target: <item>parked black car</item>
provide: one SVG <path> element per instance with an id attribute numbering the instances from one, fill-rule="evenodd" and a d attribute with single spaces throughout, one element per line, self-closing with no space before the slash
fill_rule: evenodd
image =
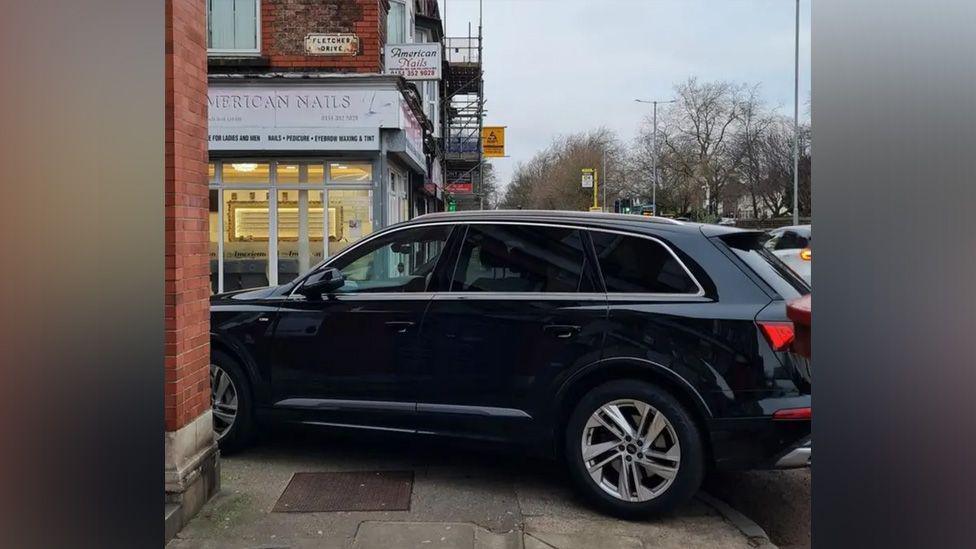
<path id="1" fill-rule="evenodd" d="M 808 465 L 810 456 L 811 375 L 808 361 L 789 350 L 793 329 L 786 315 L 785 301 L 809 292 L 809 287 L 761 245 L 763 232 L 628 215 L 542 211 L 486 211 L 426 215 L 375 233 L 290 283 L 280 286 L 213 296 L 211 311 L 215 427 L 224 450 L 242 448 L 260 420 L 273 419 L 318 425 L 465 437 L 518 443 L 528 449 L 564 460 L 577 486 L 600 508 L 621 516 L 634 517 L 672 509 L 694 495 L 707 468 L 738 469 Z"/>

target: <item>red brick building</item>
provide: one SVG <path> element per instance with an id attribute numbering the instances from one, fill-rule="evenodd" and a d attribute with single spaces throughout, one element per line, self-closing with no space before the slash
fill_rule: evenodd
<path id="1" fill-rule="evenodd" d="M 219 472 L 210 405 L 209 358 L 209 268 L 207 242 L 208 231 L 206 38 L 207 34 L 205 3 L 198 0 L 166 0 L 165 177 L 165 353 L 164 362 L 166 527 L 167 539 L 219 489 Z"/>
<path id="2" fill-rule="evenodd" d="M 273 69 L 311 69 L 336 72 L 383 73 L 383 47 L 386 42 L 387 16 L 390 10 L 390 0 L 305 0 L 296 2 L 285 0 L 264 0 L 259 3 L 260 14 L 256 22 L 260 29 L 255 40 L 261 47 L 252 49 L 250 43 L 222 43 L 218 35 L 216 47 L 211 48 L 210 64 L 215 71 L 219 66 Z M 305 36 L 311 33 L 343 33 L 357 35 L 361 50 L 354 56 L 309 56 L 304 48 Z"/>
<path id="3" fill-rule="evenodd" d="M 436 0 L 166 0 L 165 217 L 165 467 L 167 540 L 219 489 L 218 439 L 221 421 L 211 411 L 209 301 L 212 292 L 283 283 L 353 242 L 382 227 L 442 207 L 439 149 L 440 74 L 442 29 Z M 395 43 L 410 55 L 431 56 L 419 70 L 411 57 L 409 70 L 387 75 L 385 47 Z M 419 79 L 409 83 L 402 75 Z"/>

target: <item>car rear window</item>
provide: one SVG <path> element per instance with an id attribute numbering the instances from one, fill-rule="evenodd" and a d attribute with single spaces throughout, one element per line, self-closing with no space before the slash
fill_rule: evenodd
<path id="1" fill-rule="evenodd" d="M 792 299 L 810 293 L 810 288 L 805 281 L 794 272 L 775 255 L 763 246 L 762 242 L 765 237 L 763 233 L 742 232 L 726 235 L 720 238 L 742 262 L 777 293 L 783 299 Z"/>

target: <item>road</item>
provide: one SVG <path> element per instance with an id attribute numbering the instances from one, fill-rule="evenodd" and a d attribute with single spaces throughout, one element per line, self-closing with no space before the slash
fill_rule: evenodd
<path id="1" fill-rule="evenodd" d="M 811 469 L 730 473 L 713 473 L 706 481 L 704 488 L 710 494 L 724 501 L 763 527 L 772 541 L 782 549 L 794 549 L 809 548 L 811 543 Z"/>

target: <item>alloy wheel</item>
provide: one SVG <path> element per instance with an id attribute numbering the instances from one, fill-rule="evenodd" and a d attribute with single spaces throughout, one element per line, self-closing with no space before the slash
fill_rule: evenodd
<path id="1" fill-rule="evenodd" d="M 680 446 L 675 430 L 671 423 L 663 414 L 647 403 L 633 399 L 620 399 L 605 404 L 592 413 L 583 430 L 581 447 L 584 466 L 595 483 L 609 495 L 626 502 L 645 502 L 661 495 L 671 486 L 679 470 L 681 457 Z"/>
<path id="2" fill-rule="evenodd" d="M 213 416 L 214 429 L 219 441 L 227 434 L 233 426 L 237 415 L 238 405 L 238 398 L 237 389 L 227 372 L 217 365 L 210 364 L 211 400 Z"/>

